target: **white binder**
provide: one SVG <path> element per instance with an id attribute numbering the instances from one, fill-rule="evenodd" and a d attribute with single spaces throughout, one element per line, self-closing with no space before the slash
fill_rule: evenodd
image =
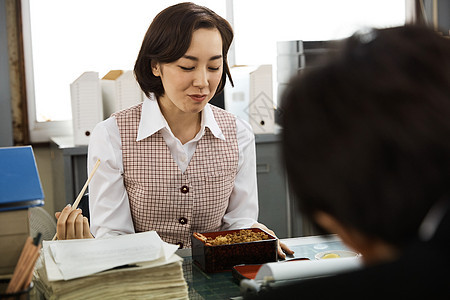
<path id="1" fill-rule="evenodd" d="M 259 66 L 239 66 L 231 68 L 231 73 L 234 84 L 233 88 L 229 83 L 225 88 L 225 109 L 250 123 L 255 134 L 267 134 L 274 133 L 275 129 L 275 120 L 274 116 L 275 110 L 273 102 L 272 65 L 261 65 Z"/>
<path id="2" fill-rule="evenodd" d="M 70 85 L 71 96 L 72 112 L 73 127 L 74 143 L 77 145 L 87 145 L 89 142 L 89 137 L 96 124 L 103 120 L 103 110 L 101 88 L 98 72 L 85 72 Z"/>
<path id="3" fill-rule="evenodd" d="M 139 103 L 143 101 L 143 93 L 138 84 L 134 76 L 132 71 L 112 70 L 102 78 L 101 82 L 104 114 L 105 119 L 109 117 L 113 113 Z"/>

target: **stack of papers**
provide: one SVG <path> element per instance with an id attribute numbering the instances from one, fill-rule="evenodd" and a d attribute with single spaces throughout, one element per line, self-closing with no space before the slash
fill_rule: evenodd
<path id="1" fill-rule="evenodd" d="M 149 299 L 188 299 L 188 287 L 183 275 L 182 264 L 182 259 L 174 253 L 179 247 L 166 243 L 160 239 L 155 231 L 99 239 L 67 240 L 63 241 L 44 241 L 40 264 L 36 265 L 35 280 L 36 287 L 48 299 Z"/>

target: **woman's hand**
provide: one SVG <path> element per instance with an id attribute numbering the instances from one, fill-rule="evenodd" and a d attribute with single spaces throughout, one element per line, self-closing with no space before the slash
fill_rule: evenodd
<path id="1" fill-rule="evenodd" d="M 82 215 L 81 209 L 75 209 L 74 211 L 69 203 L 61 212 L 56 212 L 54 216 L 58 219 L 57 222 L 57 240 L 75 239 L 94 238 L 90 232 L 89 223 L 87 218 Z"/>
<path id="2" fill-rule="evenodd" d="M 294 251 L 290 250 L 288 246 L 278 240 L 278 256 L 283 259 L 287 258 L 286 257 L 286 254 L 290 255 L 294 254 Z M 258 223 L 256 223 L 251 226 L 253 228 L 258 228 L 263 230 L 276 237 L 275 233 L 271 230 L 267 228 L 264 224 Z"/>

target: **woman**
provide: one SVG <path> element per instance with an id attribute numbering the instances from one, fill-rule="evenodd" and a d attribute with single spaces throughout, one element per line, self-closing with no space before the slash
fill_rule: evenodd
<path id="1" fill-rule="evenodd" d="M 180 3 L 164 10 L 155 17 L 146 34 L 135 65 L 135 73 L 138 83 L 147 97 L 143 103 L 116 113 L 96 126 L 91 136 L 88 155 L 90 170 L 99 158 L 101 164 L 90 184 L 90 216 L 92 234 L 97 237 L 154 230 L 166 241 L 184 247 L 190 247 L 190 238 L 193 232 L 203 232 L 255 227 L 268 229 L 257 221 L 258 210 L 254 135 L 249 125 L 228 112 L 208 104 L 212 97 L 223 90 L 227 77 L 231 80 L 227 59 L 227 53 L 233 38 L 233 31 L 228 22 L 207 8 L 190 3 Z M 73 211 L 67 206 L 58 219 L 58 239 L 92 237 L 87 220 L 83 218 L 80 211 Z M 287 253 L 292 254 L 291 250 L 282 245 Z M 284 257 L 283 251 L 279 248 L 279 256 Z"/>

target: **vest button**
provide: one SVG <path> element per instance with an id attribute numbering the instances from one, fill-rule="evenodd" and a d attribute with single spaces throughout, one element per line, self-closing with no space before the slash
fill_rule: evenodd
<path id="1" fill-rule="evenodd" d="M 180 188 L 182 189 L 180 189 L 183 194 L 185 194 L 189 192 L 189 187 L 185 185 Z"/>
<path id="2" fill-rule="evenodd" d="M 183 224 L 187 224 L 187 219 L 183 217 L 180 217 L 182 218 L 178 218 L 180 219 L 178 220 L 180 224 L 185 225 Z"/>
<path id="3" fill-rule="evenodd" d="M 175 244 L 179 246 L 179 249 L 182 249 L 183 247 L 183 243 L 182 242 L 178 242 Z"/>

